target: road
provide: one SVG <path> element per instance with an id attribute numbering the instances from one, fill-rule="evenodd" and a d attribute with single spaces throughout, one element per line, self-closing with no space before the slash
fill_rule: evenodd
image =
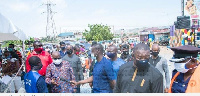
<path id="1" fill-rule="evenodd" d="M 172 76 L 172 72 L 174 68 L 173 63 L 169 61 L 170 57 L 171 59 L 173 55 L 173 51 L 165 46 L 161 46 L 160 49 L 160 54 L 159 55 L 167 59 L 168 65 L 169 67 L 170 77 L 172 77 L 171 74 Z M 91 92 L 91 88 L 90 88 L 89 84 L 83 84 L 85 85 L 81 86 L 81 93 L 90 93 Z M 84 75 L 85 77 L 83 78 L 87 79 L 88 78 L 88 74 L 83 73 L 85 74 Z M 170 79 L 171 81 L 171 78 Z"/>

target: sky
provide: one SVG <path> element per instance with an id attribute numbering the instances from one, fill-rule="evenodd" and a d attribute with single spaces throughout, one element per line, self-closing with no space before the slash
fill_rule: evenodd
<path id="1" fill-rule="evenodd" d="M 56 25 L 56 29 L 59 34 L 62 28 L 69 27 L 76 27 L 87 28 L 88 24 L 102 24 L 112 26 L 114 26 L 114 29 L 119 29 L 148 27 L 166 26 L 173 25 L 175 20 L 176 22 L 177 16 L 181 16 L 181 0 L 50 0 L 56 5 L 52 7 L 52 11 L 56 12 L 54 16 L 54 20 Z M 46 12 L 46 8 L 45 4 L 47 0 L 1 0 L 0 5 L 0 13 L 11 20 L 13 23 L 25 32 L 27 36 L 34 37 L 44 37 L 46 34 L 46 20 L 47 16 L 45 12 Z"/>

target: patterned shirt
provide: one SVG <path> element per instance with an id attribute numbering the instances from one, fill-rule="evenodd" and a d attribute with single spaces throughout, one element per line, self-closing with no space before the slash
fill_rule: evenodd
<path id="1" fill-rule="evenodd" d="M 64 61 L 60 64 L 62 65 L 55 65 L 54 63 L 50 64 L 47 68 L 46 75 L 46 83 L 50 84 L 52 85 L 51 92 L 56 93 L 72 93 L 74 88 L 76 87 L 72 85 L 68 82 L 71 81 L 75 81 L 75 77 L 73 73 L 73 70 L 69 63 L 66 61 Z M 53 85 L 51 82 L 51 81 L 53 78 L 58 85 Z"/>

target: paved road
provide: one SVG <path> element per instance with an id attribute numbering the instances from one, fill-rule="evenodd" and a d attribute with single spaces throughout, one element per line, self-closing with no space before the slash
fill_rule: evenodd
<path id="1" fill-rule="evenodd" d="M 161 46 L 160 49 L 160 54 L 159 55 L 167 59 L 168 64 L 170 73 L 170 78 L 172 74 L 172 71 L 174 70 L 174 66 L 173 62 L 170 62 L 169 59 L 171 59 L 173 56 L 173 51 L 165 46 Z"/>
<path id="2" fill-rule="evenodd" d="M 173 69 L 174 69 L 173 63 L 169 61 L 170 57 L 171 59 L 173 55 L 173 50 L 172 52 L 170 48 L 169 50 L 166 46 L 161 46 L 160 49 L 161 50 L 159 55 L 167 59 L 168 65 L 169 65 L 170 77 L 171 77 Z M 89 85 L 90 84 L 86 84 L 82 86 L 81 89 L 81 93 L 91 93 L 91 89 Z M 84 78 L 87 79 L 88 77 L 88 73 L 87 76 L 86 74 Z"/>

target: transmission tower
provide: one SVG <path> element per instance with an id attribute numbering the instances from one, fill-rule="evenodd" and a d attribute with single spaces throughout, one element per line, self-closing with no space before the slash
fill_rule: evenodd
<path id="1" fill-rule="evenodd" d="M 56 12 L 53 12 L 52 10 L 52 6 L 54 6 L 56 5 L 52 3 L 51 0 L 47 0 L 47 3 L 43 5 L 46 5 L 47 7 L 47 12 L 43 12 L 43 13 L 47 13 L 47 20 L 46 31 L 46 35 L 47 39 L 53 38 L 52 39 L 54 40 L 56 36 L 57 33 L 54 19 L 53 17 Z"/>

